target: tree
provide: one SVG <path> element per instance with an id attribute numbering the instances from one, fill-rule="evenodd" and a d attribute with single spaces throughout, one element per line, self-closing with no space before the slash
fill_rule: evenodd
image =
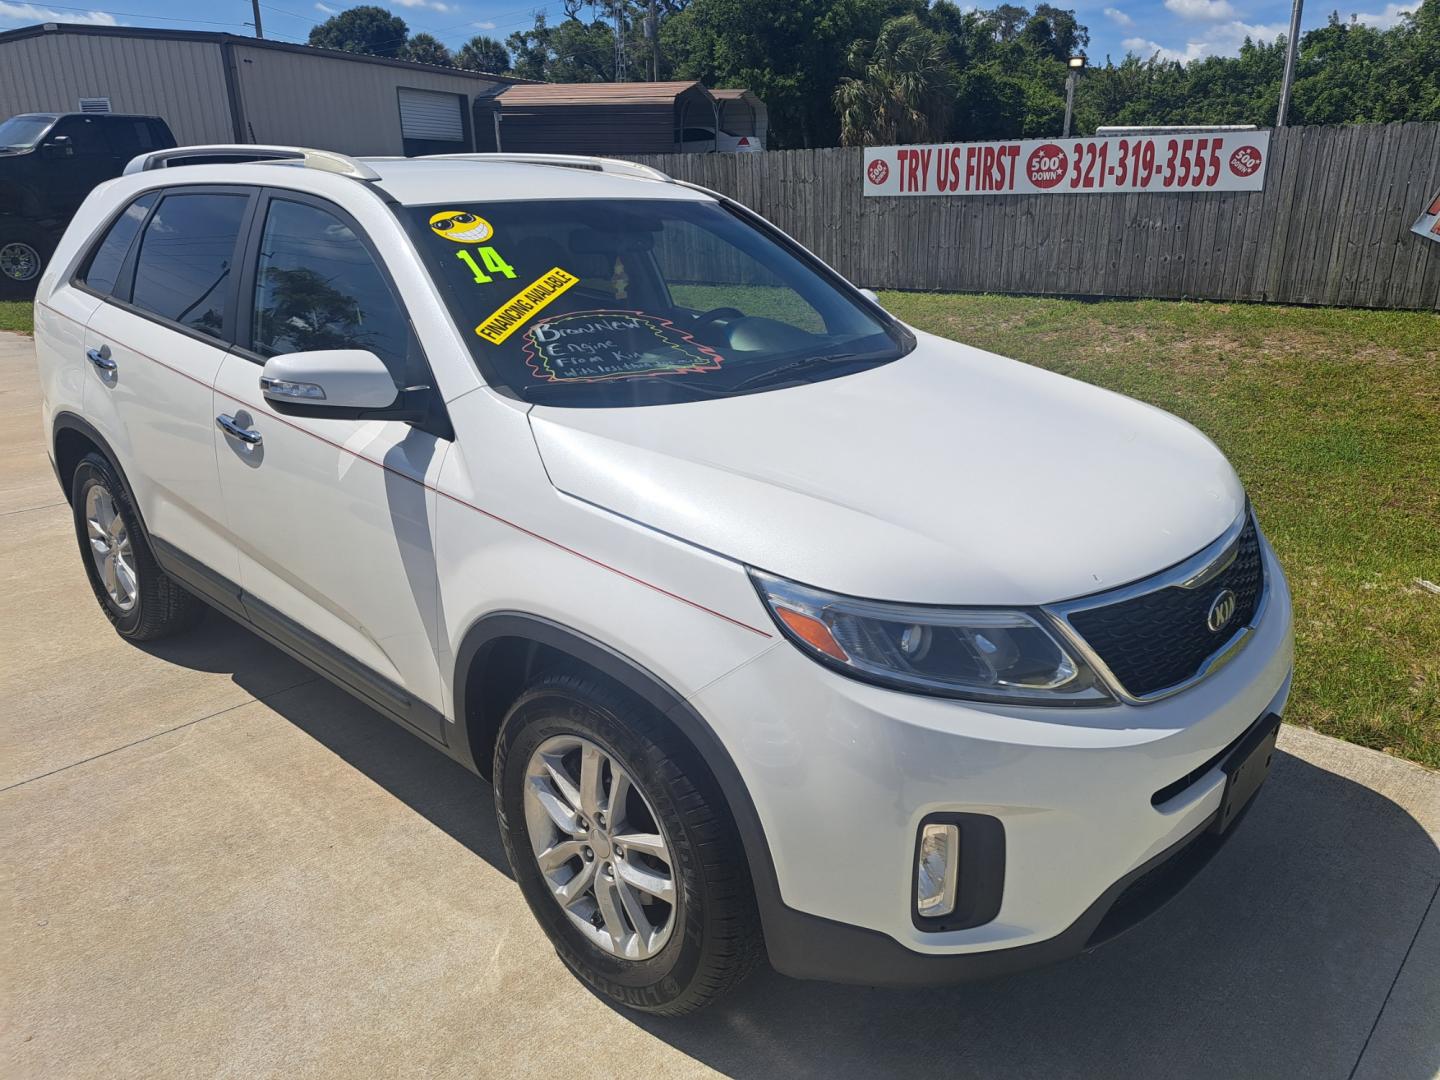
<path id="1" fill-rule="evenodd" d="M 841 130 L 832 98 L 852 44 L 858 40 L 874 40 L 884 22 L 895 16 L 914 13 L 924 6 L 916 0 L 792 0 L 774 5 L 744 0 L 692 0 L 684 10 L 666 20 L 661 29 L 661 47 L 678 77 L 698 79 L 710 87 L 748 87 L 766 102 L 770 118 L 770 144 L 773 148 L 836 145 Z"/>
<path id="2" fill-rule="evenodd" d="M 933 141 L 945 138 L 954 101 L 955 73 L 948 60 L 944 36 L 924 27 L 916 15 L 908 15 L 885 22 L 873 43 L 855 42 L 847 59 L 852 75 L 842 79 L 833 97 L 839 115 L 841 144 L 853 146 Z"/>
<path id="3" fill-rule="evenodd" d="M 476 35 L 464 44 L 455 56 L 454 65 L 463 69 L 498 74 L 506 73 L 510 70 L 511 64 L 510 57 L 505 45 L 496 39 L 483 35 Z"/>
<path id="4" fill-rule="evenodd" d="M 543 13 L 537 14 L 532 29 L 511 34 L 506 44 L 514 58 L 513 73 L 523 78 L 555 82 L 596 82 L 613 80 L 615 72 L 615 52 L 613 28 L 598 18 L 588 24 L 577 18 L 568 18 L 553 26 L 549 25 Z"/>
<path id="5" fill-rule="evenodd" d="M 341 12 L 311 29 L 307 43 L 313 46 L 394 58 L 400 56 L 408 36 L 408 28 L 405 22 L 384 9 L 373 5 L 361 5 Z"/>
<path id="6" fill-rule="evenodd" d="M 1003 2 L 987 13 L 987 20 L 993 33 L 1000 42 L 1012 41 L 1029 18 L 1030 12 L 1024 7 Z"/>
<path id="7" fill-rule="evenodd" d="M 454 63 L 451 53 L 439 40 L 427 33 L 421 32 L 409 38 L 400 53 L 401 58 L 414 62 L 444 67 L 453 67 Z"/>

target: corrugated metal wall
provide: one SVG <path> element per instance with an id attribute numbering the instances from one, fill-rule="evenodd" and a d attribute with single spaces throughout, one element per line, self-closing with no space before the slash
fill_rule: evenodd
<path id="1" fill-rule="evenodd" d="M 296 144 L 354 154 L 394 155 L 403 153 L 397 89 L 405 87 L 466 95 L 465 113 L 473 96 L 485 93 L 495 84 L 474 77 L 344 60 L 236 44 L 234 51 L 242 107 L 253 141 L 261 143 Z"/>
<path id="2" fill-rule="evenodd" d="M 658 104 L 539 105 L 505 106 L 502 97 L 500 133 L 503 151 L 590 154 L 643 153 L 672 153 L 675 149 L 675 107 L 669 102 Z M 697 110 L 695 123 L 711 124 L 712 115 L 708 112 L 702 115 Z"/>
<path id="3" fill-rule="evenodd" d="M 219 46 L 212 43 L 64 33 L 52 33 L 0 43 L 0 119 L 22 112 L 78 111 L 80 97 L 109 97 L 113 111 L 160 115 L 167 121 L 180 144 L 230 142 L 234 137 Z"/>

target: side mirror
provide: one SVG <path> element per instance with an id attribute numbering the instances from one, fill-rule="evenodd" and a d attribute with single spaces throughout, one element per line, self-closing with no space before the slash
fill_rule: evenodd
<path id="1" fill-rule="evenodd" d="M 867 299 L 878 306 L 884 307 L 875 291 L 868 288 L 862 288 L 857 291 Z"/>
<path id="2" fill-rule="evenodd" d="M 298 352 L 274 356 L 265 363 L 259 385 L 267 401 L 279 412 L 290 415 L 342 419 L 410 419 L 408 410 L 396 410 L 401 396 L 389 371 L 379 357 L 367 350 L 342 349 Z"/>
<path id="3" fill-rule="evenodd" d="M 63 158 L 73 156 L 75 151 L 70 137 L 65 135 L 56 135 L 44 142 L 41 147 L 42 155 L 49 158 Z"/>

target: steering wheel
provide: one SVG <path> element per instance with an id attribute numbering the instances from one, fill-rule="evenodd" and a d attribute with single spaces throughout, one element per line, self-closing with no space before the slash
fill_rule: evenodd
<path id="1" fill-rule="evenodd" d="M 696 325 L 713 322 L 722 318 L 744 318 L 744 312 L 732 307 L 717 307 L 694 316 L 694 321 Z"/>

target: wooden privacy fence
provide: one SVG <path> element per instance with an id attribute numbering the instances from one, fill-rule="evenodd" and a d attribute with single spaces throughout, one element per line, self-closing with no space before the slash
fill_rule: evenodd
<path id="1" fill-rule="evenodd" d="M 1277 129 L 1272 135 L 1265 191 L 1252 193 L 1136 193 L 897 197 L 863 197 L 862 150 L 847 148 L 739 154 L 648 155 L 630 158 L 735 198 L 770 219 L 858 285 L 880 288 L 1090 296 L 1184 298 L 1440 310 L 1440 244 L 1409 231 L 1440 183 L 1440 122 Z"/>

